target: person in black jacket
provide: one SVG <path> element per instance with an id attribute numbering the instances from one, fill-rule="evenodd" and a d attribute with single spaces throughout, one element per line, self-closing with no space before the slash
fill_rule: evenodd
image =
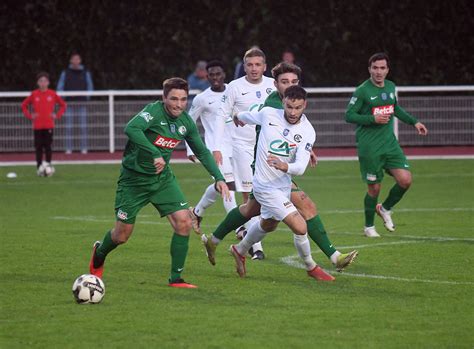
<path id="1" fill-rule="evenodd" d="M 71 154 L 74 148 L 73 135 L 73 129 L 75 122 L 79 121 L 81 133 L 80 142 L 80 149 L 82 154 L 86 154 L 88 150 L 87 112 L 85 100 L 86 102 L 90 97 L 82 96 L 77 96 L 73 97 L 68 97 L 64 98 L 68 101 L 68 108 L 65 115 L 66 127 L 65 142 L 66 154 Z M 90 72 L 80 63 L 82 62 L 81 57 L 76 51 L 70 55 L 70 64 L 61 74 L 57 86 L 57 91 L 93 91 L 93 82 Z"/>

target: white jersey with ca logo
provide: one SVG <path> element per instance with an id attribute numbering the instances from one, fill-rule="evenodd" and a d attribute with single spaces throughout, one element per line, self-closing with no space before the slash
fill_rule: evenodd
<path id="1" fill-rule="evenodd" d="M 257 113 L 245 112 L 238 114 L 238 118 L 247 124 L 261 125 L 261 129 L 257 146 L 255 173 L 253 179 L 253 186 L 254 192 L 268 192 L 277 189 L 290 192 L 291 188 L 291 177 L 294 175 L 302 175 L 307 167 L 310 157 L 310 153 L 316 138 L 315 130 L 304 114 L 302 116 L 299 123 L 295 124 L 291 124 L 287 122 L 284 116 L 284 110 L 266 107 Z M 287 173 L 269 166 L 267 163 L 267 158 L 270 153 L 279 157 L 281 161 L 288 163 L 288 169 Z"/>
<path id="2" fill-rule="evenodd" d="M 244 76 L 229 83 L 228 87 L 226 89 L 221 107 L 220 113 L 223 118 L 231 117 L 239 112 L 257 110 L 262 105 L 269 94 L 275 90 L 274 79 L 269 77 L 263 76 L 261 82 L 257 84 L 253 84 L 247 81 L 246 77 Z M 243 146 L 254 147 L 256 139 L 255 126 L 253 125 L 245 125 L 247 126 L 235 128 L 233 134 L 233 140 Z"/>

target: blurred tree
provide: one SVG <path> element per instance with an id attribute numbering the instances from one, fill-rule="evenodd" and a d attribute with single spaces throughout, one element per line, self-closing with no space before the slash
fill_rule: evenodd
<path id="1" fill-rule="evenodd" d="M 241 57 L 249 46 L 257 44 L 266 52 L 270 65 L 277 63 L 284 48 L 291 47 L 304 67 L 305 83 L 312 86 L 353 86 L 367 78 L 366 62 L 369 56 L 376 51 L 386 51 L 392 58 L 392 72 L 390 77 L 400 85 L 443 84 L 472 84 L 474 76 L 474 61 L 471 56 L 474 51 L 474 8 L 469 0 L 439 1 L 402 0 L 382 3 L 376 0 L 352 1 L 295 0 L 291 2 L 278 0 L 191 1 L 177 0 L 148 1 L 76 0 L 5 0 L 0 3 L 0 28 L 2 35 L 0 46 L 3 57 L 0 67 L 0 89 L 5 90 L 28 90 L 33 87 L 36 71 L 45 70 L 51 73 L 54 86 L 60 72 L 68 64 L 68 55 L 73 50 L 80 51 L 84 62 L 93 74 L 96 89 L 131 89 L 160 88 L 162 80 L 173 75 L 185 76 L 191 72 L 197 60 L 217 58 L 228 64 L 228 74 L 231 78 L 236 57 Z"/>

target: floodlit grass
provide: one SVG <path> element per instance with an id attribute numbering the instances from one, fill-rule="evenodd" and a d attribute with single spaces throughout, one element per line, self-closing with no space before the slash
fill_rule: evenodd
<path id="1" fill-rule="evenodd" d="M 215 268 L 208 263 L 198 237 L 192 234 L 184 278 L 200 286 L 197 290 L 173 289 L 166 286 L 170 266 L 169 247 L 172 231 L 166 219 L 159 219 L 152 206 L 142 209 L 131 241 L 110 253 L 104 276 L 106 296 L 100 305 L 76 305 L 72 299 L 71 286 L 77 276 L 87 272 L 92 243 L 103 236 L 114 222 L 113 206 L 119 165 L 58 165 L 53 178 L 37 178 L 32 167 L 0 168 L 0 281 L 0 348 L 62 347 L 131 348 L 165 347 L 174 348 L 343 348 L 472 348 L 474 344 L 473 296 L 474 286 L 473 260 L 474 160 L 442 160 L 436 161 L 411 161 L 414 177 L 413 186 L 395 210 L 394 219 L 398 230 L 394 233 L 385 232 L 378 216 L 375 224 L 382 238 L 370 239 L 362 237 L 364 184 L 360 180 L 357 162 L 323 162 L 296 181 L 317 202 L 323 220 L 334 245 L 344 251 L 357 248 L 361 254 L 355 263 L 332 283 L 316 282 L 299 269 L 291 234 L 283 225 L 263 241 L 267 259 L 261 262 L 247 261 L 248 278 L 240 279 L 234 271 L 233 260 L 227 253 L 227 246 L 235 240 L 231 233 L 219 248 Z M 172 165 L 190 204 L 195 204 L 210 180 L 200 165 Z M 208 211 L 203 223 L 205 232 L 209 232 L 225 217 L 222 204 L 218 203 Z M 335 272 L 326 257 L 312 244 L 314 258 L 327 270 Z M 382 199 L 394 180 L 385 178 Z M 18 179 L 6 179 L 6 172 L 17 171 Z"/>

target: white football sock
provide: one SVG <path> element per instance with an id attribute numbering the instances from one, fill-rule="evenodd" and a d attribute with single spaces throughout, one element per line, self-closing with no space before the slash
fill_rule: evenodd
<path id="1" fill-rule="evenodd" d="M 259 243 L 261 247 L 260 241 L 266 236 L 266 232 L 261 228 L 260 221 L 257 221 L 248 228 L 247 233 L 243 240 L 239 244 L 235 246 L 237 251 L 243 256 L 247 254 L 250 248 L 257 243 Z"/>
<path id="2" fill-rule="evenodd" d="M 206 189 L 203 195 L 198 203 L 194 209 L 195 214 L 203 218 L 205 210 L 212 205 L 216 201 L 218 193 L 215 188 L 214 184 L 210 184 Z"/>
<path id="3" fill-rule="evenodd" d="M 244 225 L 248 232 L 249 227 L 258 222 L 259 224 L 260 220 L 260 217 L 258 216 L 254 217 L 253 217 L 246 223 Z M 252 247 L 254 252 L 257 251 L 263 251 L 263 247 L 261 242 L 256 242 Z"/>
<path id="4" fill-rule="evenodd" d="M 332 262 L 335 266 L 337 262 L 337 258 L 342 254 L 338 251 L 335 251 L 330 257 L 331 262 Z"/>
<path id="5" fill-rule="evenodd" d="M 227 213 L 236 207 L 237 207 L 237 204 L 235 198 L 235 191 L 229 191 L 230 196 L 231 200 L 229 201 L 228 201 L 225 199 L 223 199 L 223 204 L 225 209 Z"/>
<path id="6" fill-rule="evenodd" d="M 300 235 L 294 234 L 294 244 L 297 250 L 300 257 L 303 261 L 308 271 L 313 270 L 316 266 L 317 265 L 313 259 L 311 253 L 310 242 L 309 242 L 307 234 L 303 235 Z"/>

